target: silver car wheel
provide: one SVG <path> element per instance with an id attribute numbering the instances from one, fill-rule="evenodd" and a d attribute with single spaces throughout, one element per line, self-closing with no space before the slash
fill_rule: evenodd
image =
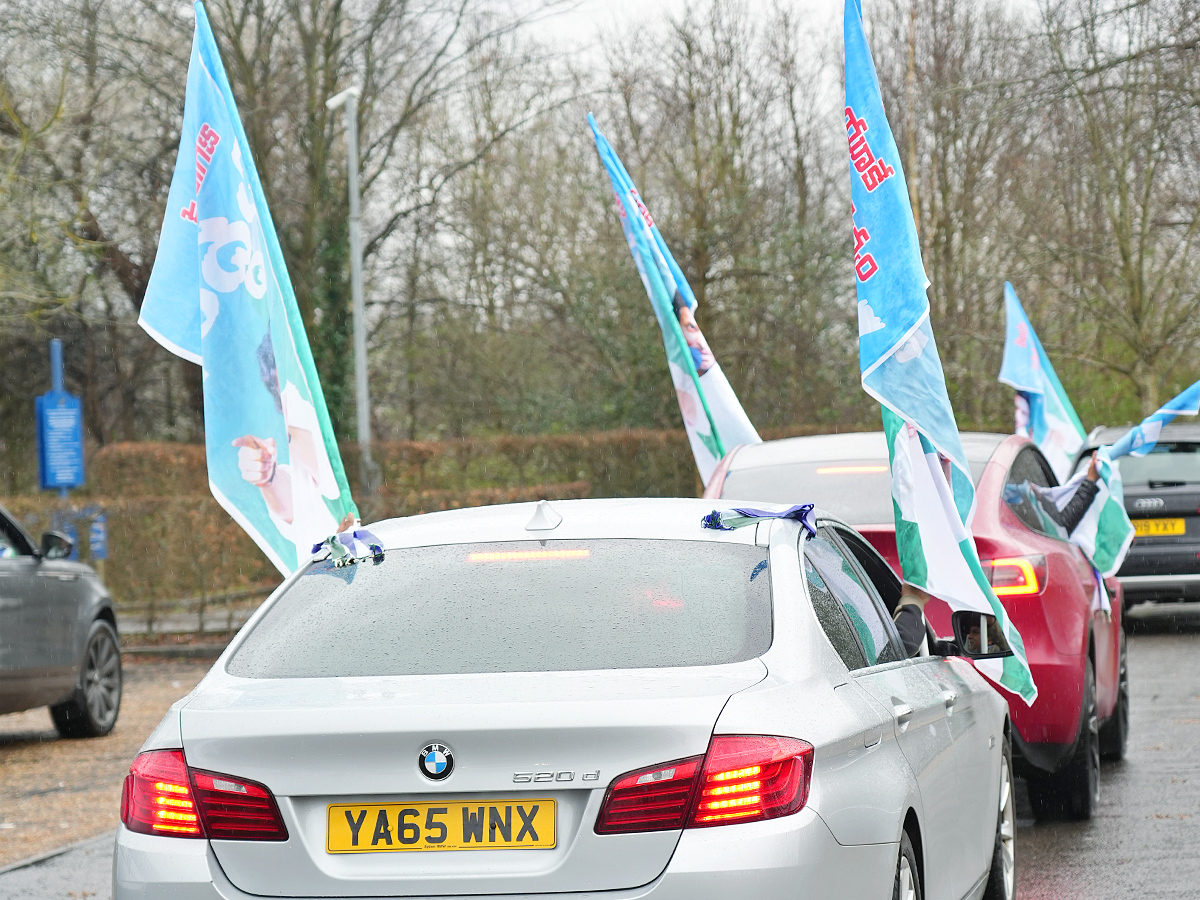
<path id="1" fill-rule="evenodd" d="M 83 690 L 88 709 L 96 725 L 104 729 L 110 727 L 117 714 L 121 691 L 120 662 L 118 648 L 107 630 L 96 631 L 88 647 L 83 678 Z"/>
<path id="2" fill-rule="evenodd" d="M 918 896 L 917 893 L 915 877 L 911 867 L 909 861 L 905 855 L 901 854 L 900 858 L 899 881 L 899 900 L 917 900 Z"/>
<path id="3" fill-rule="evenodd" d="M 999 836 L 1004 896 L 1008 900 L 1015 898 L 1015 797 L 1010 762 L 1005 755 L 1001 769 L 1001 785 L 999 803 Z"/>

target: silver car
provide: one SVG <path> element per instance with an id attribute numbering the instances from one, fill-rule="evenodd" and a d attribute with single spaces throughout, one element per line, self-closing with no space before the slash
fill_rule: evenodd
<path id="1" fill-rule="evenodd" d="M 95 737 L 110 733 L 118 717 L 122 687 L 122 673 L 114 607 L 108 591 L 90 567 L 69 559 L 73 548 L 71 540 L 58 532 L 45 532 L 39 545 L 0 507 L 0 715 L 48 705 L 56 728 L 63 737 Z"/>
<path id="2" fill-rule="evenodd" d="M 448 511 L 371 525 L 386 551 L 343 568 L 318 560 L 290 578 L 258 610 L 195 691 L 174 705 L 137 756 L 125 785 L 113 868 L 114 898 L 541 896 L 675 900 L 792 897 L 948 898 L 1013 897 L 1013 798 L 1006 703 L 963 658 L 906 657 L 888 612 L 900 590 L 888 567 L 850 527 L 820 515 L 815 535 L 793 519 L 769 519 L 729 532 L 701 527 L 713 503 L 695 500 L 585 500 Z M 962 645 L 970 639 L 977 617 L 958 623 Z"/>

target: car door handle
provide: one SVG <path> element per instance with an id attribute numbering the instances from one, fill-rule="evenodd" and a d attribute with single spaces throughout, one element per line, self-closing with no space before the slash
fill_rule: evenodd
<path id="1" fill-rule="evenodd" d="M 914 709 L 910 704 L 904 703 L 893 703 L 893 713 L 898 724 L 905 725 L 914 716 Z"/>
<path id="2" fill-rule="evenodd" d="M 52 578 L 62 581 L 68 582 L 77 580 L 79 576 L 75 573 L 41 573 L 43 577 Z"/>
<path id="3" fill-rule="evenodd" d="M 944 704 L 948 708 L 953 707 L 957 701 L 959 695 L 953 690 L 942 691 L 941 698 Z"/>

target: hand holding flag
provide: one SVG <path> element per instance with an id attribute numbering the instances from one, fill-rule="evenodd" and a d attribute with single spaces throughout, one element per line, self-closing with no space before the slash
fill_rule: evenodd
<path id="1" fill-rule="evenodd" d="M 1030 437 L 1048 460 L 1062 486 L 1042 492 L 1047 500 L 1060 506 L 1070 501 L 1085 477 L 1091 477 L 1091 468 L 1095 466 L 1098 492 L 1084 517 L 1066 538 L 1081 548 L 1097 572 L 1093 604 L 1095 608 L 1109 609 L 1107 593 L 1102 583 L 1102 577 L 1112 575 L 1120 568 L 1134 536 L 1133 527 L 1124 508 L 1123 491 L 1119 473 L 1106 448 L 1098 452 L 1087 472 L 1070 477 L 1076 455 L 1086 439 L 1083 427 L 1046 353 L 1011 284 L 1005 282 L 1006 342 L 999 380 L 1017 389 L 1019 398 L 1023 399 L 1027 413 L 1023 423 L 1018 414 L 1017 431 Z"/>

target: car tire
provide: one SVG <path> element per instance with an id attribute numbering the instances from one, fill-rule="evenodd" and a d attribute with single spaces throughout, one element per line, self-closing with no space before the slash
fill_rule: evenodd
<path id="1" fill-rule="evenodd" d="M 903 832 L 900 845 L 893 894 L 893 900 L 921 900 L 922 894 L 919 869 L 915 853 L 907 832 Z"/>
<path id="2" fill-rule="evenodd" d="M 1039 821 L 1064 817 L 1075 820 L 1086 820 L 1091 818 L 1099 797 L 1099 770 L 1100 760 L 1099 725 L 1096 711 L 1094 666 L 1088 657 L 1085 667 L 1084 692 L 1079 733 L 1075 750 L 1067 764 L 1056 773 L 1031 773 L 1027 783 L 1030 800 L 1035 819 Z"/>
<path id="3" fill-rule="evenodd" d="M 1010 741 L 1006 738 L 1003 746 L 997 829 L 991 866 L 982 900 L 1015 900 L 1015 855 L 1016 802 Z"/>
<path id="4" fill-rule="evenodd" d="M 79 682 L 72 696 L 67 700 L 50 708 L 52 719 L 59 734 L 65 738 L 99 737 L 110 733 L 115 725 L 119 711 L 122 689 L 121 659 L 117 635 L 112 625 L 101 618 L 92 623 L 85 646 Z"/>
<path id="5" fill-rule="evenodd" d="M 1127 652 L 1127 639 L 1123 631 L 1119 637 L 1120 643 L 1118 669 L 1118 686 L 1117 701 L 1112 714 L 1100 727 L 1099 732 L 1100 756 L 1106 760 L 1120 761 L 1126 757 L 1129 727 L 1130 697 Z"/>

